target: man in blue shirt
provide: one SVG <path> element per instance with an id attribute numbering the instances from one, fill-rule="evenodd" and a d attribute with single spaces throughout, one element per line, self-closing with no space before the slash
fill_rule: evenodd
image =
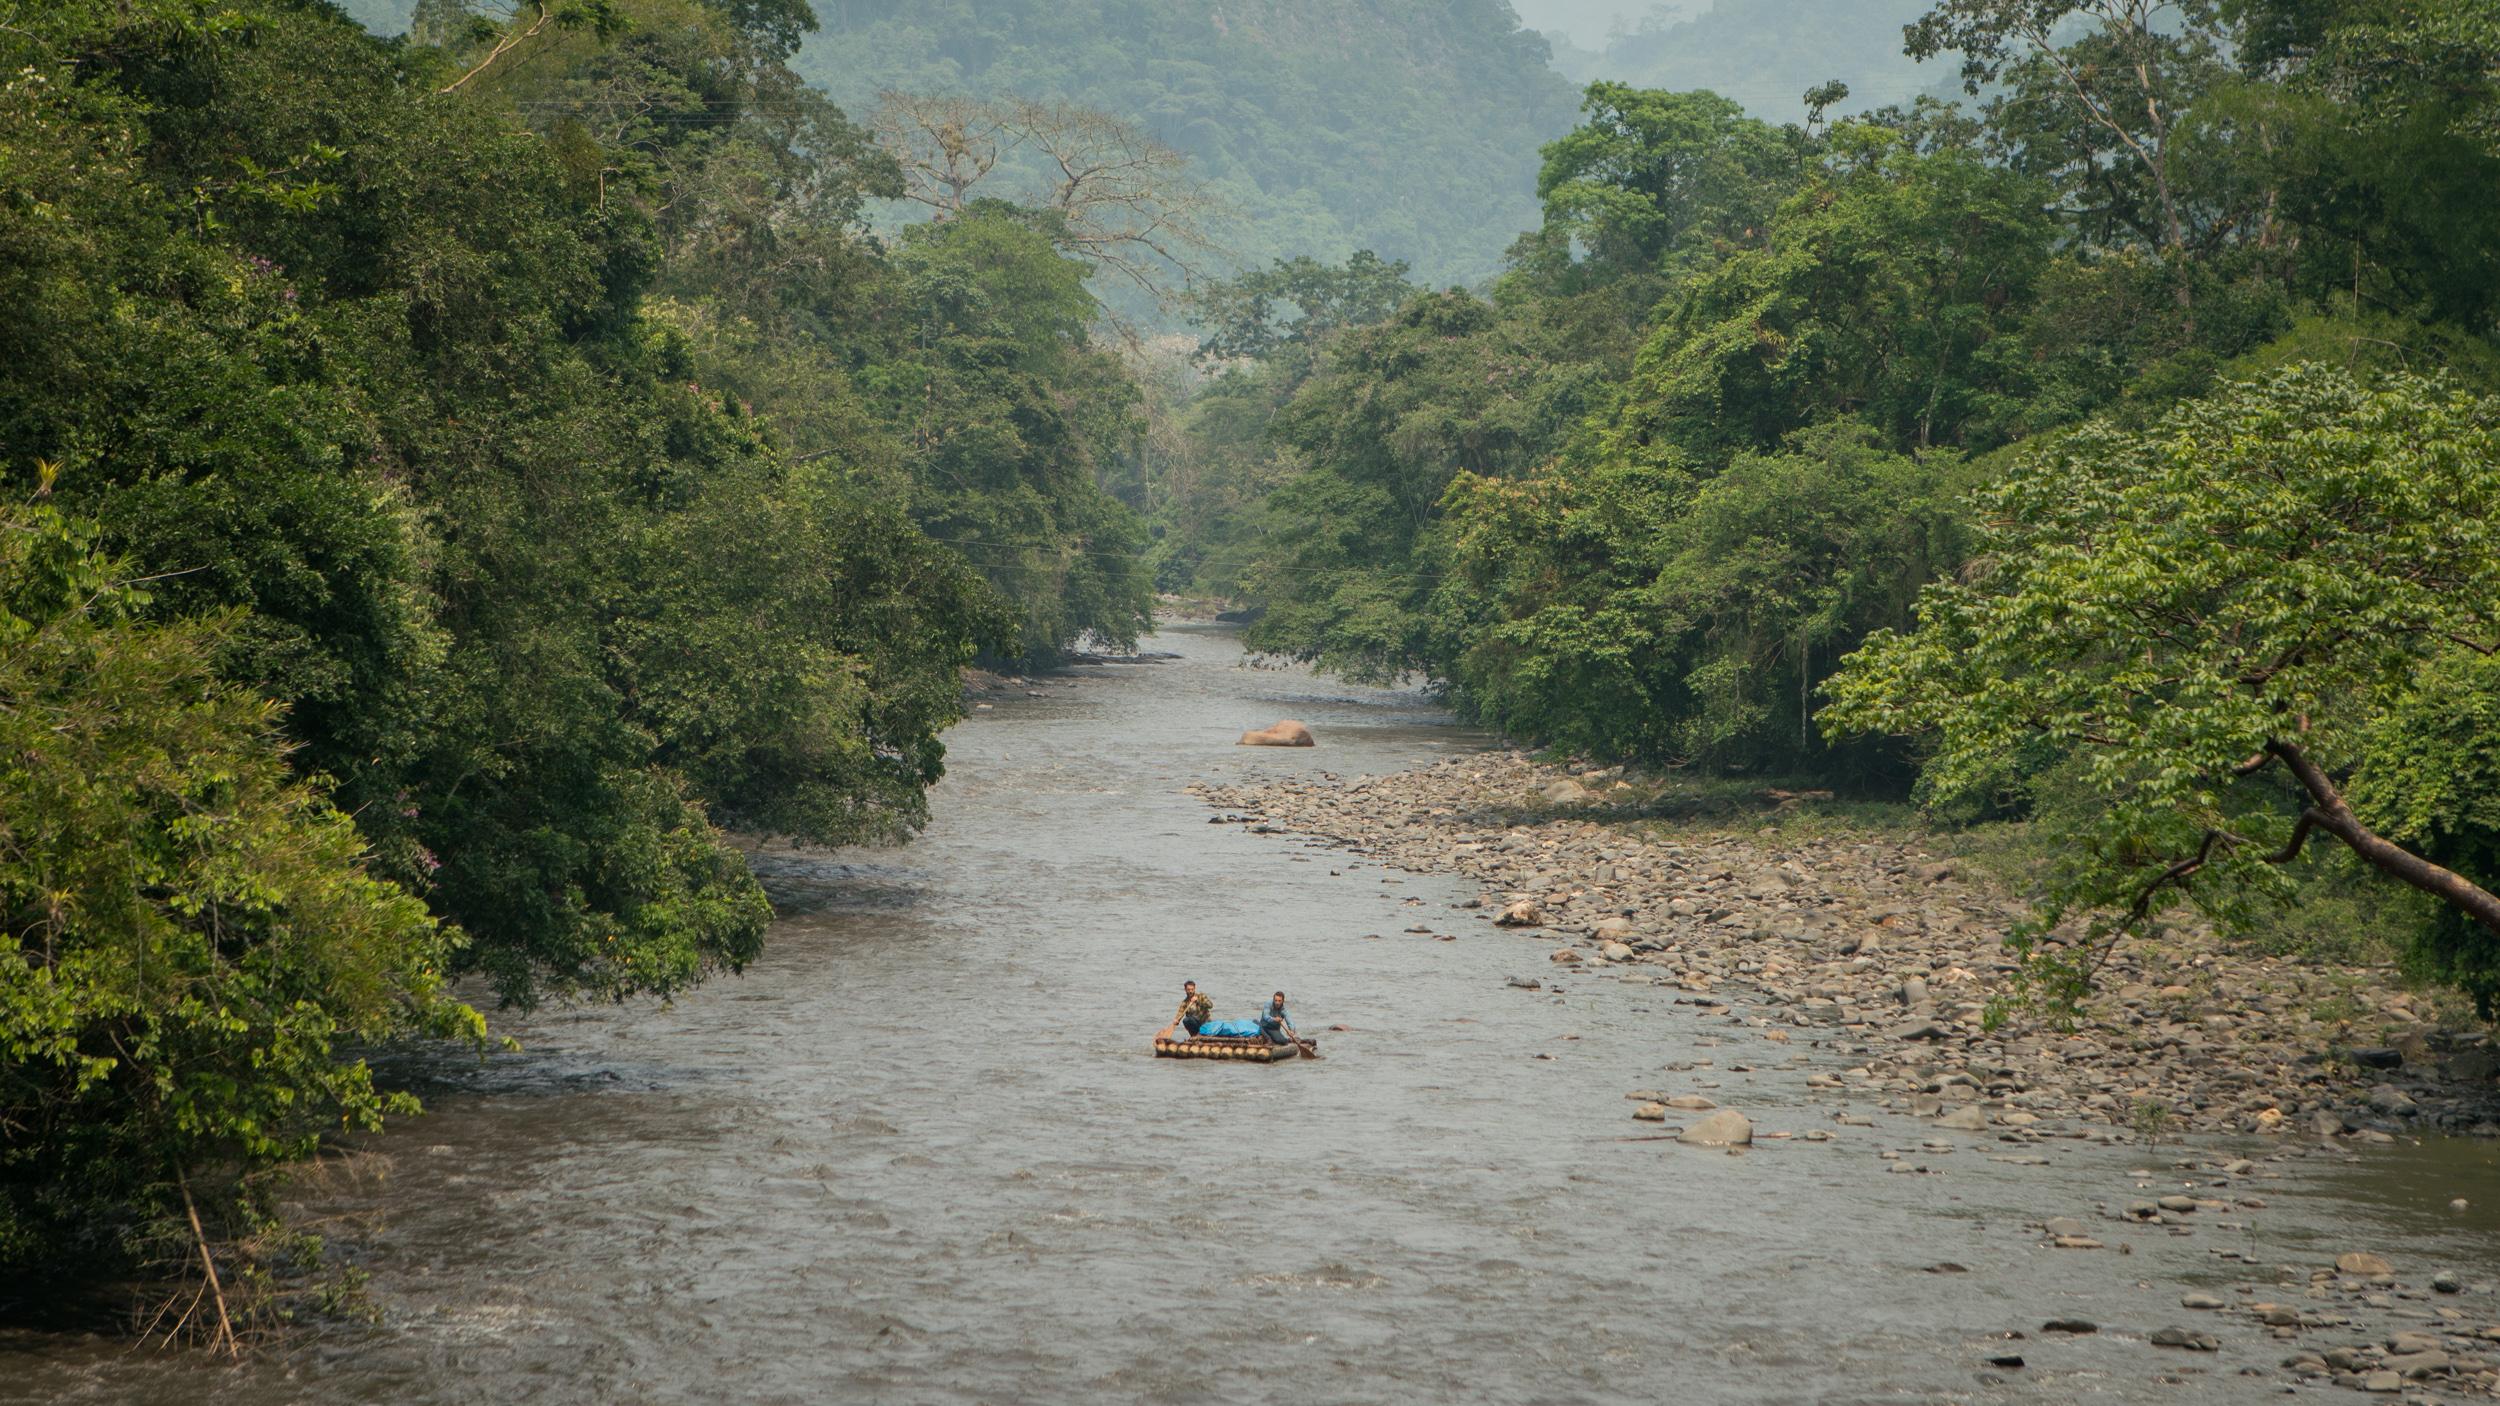
<path id="1" fill-rule="evenodd" d="M 1285 993 L 1279 991 L 1274 993 L 1271 1001 L 1259 1018 L 1260 1033 L 1273 1043 L 1279 1045 L 1299 1043 L 1299 1038 L 1293 1027 L 1287 1014 Z"/>

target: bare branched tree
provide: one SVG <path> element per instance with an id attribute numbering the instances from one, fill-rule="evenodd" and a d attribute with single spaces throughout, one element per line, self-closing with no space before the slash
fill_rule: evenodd
<path id="1" fill-rule="evenodd" d="M 1123 278 L 1163 303 L 1196 279 L 1222 250 L 1206 229 L 1222 215 L 1221 203 L 1186 174 L 1187 158 L 1129 123 L 1079 106 L 886 92 L 875 126 L 879 141 L 903 170 L 907 198 L 931 207 L 942 220 L 959 214 L 976 199 L 995 197 L 1056 216 L 1055 236 L 1065 251 Z"/>

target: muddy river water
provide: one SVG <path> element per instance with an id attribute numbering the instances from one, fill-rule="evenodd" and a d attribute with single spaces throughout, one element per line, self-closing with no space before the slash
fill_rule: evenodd
<path id="1" fill-rule="evenodd" d="M 1805 1075 L 1847 1060 L 1800 1037 L 1801 1061 L 1669 1005 L 1668 991 L 1577 974 L 1532 992 L 1504 978 L 1551 976 L 1546 949 L 1451 908 L 1475 889 L 1210 819 L 1188 783 L 1299 772 L 1382 773 L 1483 745 L 1420 697 L 1247 667 L 1228 633 L 1176 626 L 1152 643 L 1180 660 L 1089 669 L 1001 699 L 957 728 L 928 834 L 897 851 L 760 855 L 783 914 L 761 962 L 674 1003 L 556 1010 L 509 1024 L 525 1054 L 415 1067 L 432 1111 L 372 1142 L 379 1182 L 341 1178 L 309 1203 L 370 1275 L 378 1326 L 313 1331 L 236 1369 L 80 1338 L 17 1336 L 0 1345 L 0 1401 L 165 1403 L 767 1402 L 771 1403 L 1350 1402 L 2250 1402 L 2282 1399 L 2284 1346 L 2243 1318 L 2187 1312 L 2178 1302 L 2365 1247 L 2472 1283 L 2453 1304 L 2496 1323 L 2500 1184 L 2486 1143 L 2287 1159 L 2255 1211 L 2182 1235 L 2113 1232 L 2104 1251 L 2048 1250 L 2028 1223 L 2123 1201 L 2195 1182 L 2181 1152 L 2057 1140 L 2022 1150 L 2047 1166 L 1992 1161 L 2006 1147 L 1873 1111 L 1875 1127 L 1836 1126 Z M 1238 1016 L 1281 986 L 1328 1057 L 1267 1067 L 1151 1058 L 1148 1043 L 1190 977 Z M 1702 1087 L 1770 1131 L 1831 1130 L 1831 1142 L 1765 1141 L 1743 1156 L 1639 1140 L 1626 1091 Z M 1234 734 L 1291 715 L 1314 727 L 1317 750 L 1236 749 Z M 2221 1336 L 2218 1354 L 2152 1348 L 2145 1335 L 2178 1322 Z M 2044 1337 L 2047 1318 L 2093 1319 L 2099 1334 Z M 1891 1175 L 1887 1149 L 1928 1170 Z"/>

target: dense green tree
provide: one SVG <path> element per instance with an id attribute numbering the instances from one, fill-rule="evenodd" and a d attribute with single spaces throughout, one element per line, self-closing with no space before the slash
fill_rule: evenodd
<path id="1" fill-rule="evenodd" d="M 1623 453 L 1662 442 L 1707 454 L 1770 444 L 1800 427 L 1837 416 L 1861 416 L 1909 446 L 1953 445 L 1989 387 L 1988 345 L 2011 328 L 2047 256 L 2050 229 L 2037 186 L 1960 148 L 1922 153 L 1885 128 L 1844 123 L 1816 179 L 1781 207 L 1763 248 L 1739 251 L 1689 281 L 1657 324 L 1629 388 L 1622 424 L 1610 433 Z"/>
<path id="2" fill-rule="evenodd" d="M 12 1278 L 196 1255 L 194 1213 L 223 1228 L 238 1178 L 305 1151 L 326 1131 L 371 1126 L 414 1102 L 382 1091 L 352 1047 L 406 1034 L 480 1036 L 481 1020 L 444 991 L 457 940 L 412 896 L 371 873 L 352 822 L 288 770 L 275 705 L 219 680 L 211 664 L 238 616 L 151 623 L 148 592 L 95 548 L 95 531 L 40 504 L 0 509 L 0 934 L 0 1265 Z"/>
<path id="3" fill-rule="evenodd" d="M 1269 610 L 1248 636 L 1255 647 L 1319 661 L 1362 677 L 1386 678 L 1412 671 L 1436 673 L 1444 652 L 1432 637 L 1426 607 L 1443 567 L 1439 504 L 1456 474 L 1504 476 L 1523 471 L 1554 443 L 1585 408 L 1570 365 L 1531 328 L 1503 319 L 1484 301 L 1453 290 L 1416 299 L 1386 323 L 1335 339 L 1320 367 L 1288 402 L 1271 433 L 1297 456 L 1296 472 L 1275 491 L 1269 556 L 1256 573 L 1256 587 Z"/>
<path id="4" fill-rule="evenodd" d="M 1800 432 L 1775 452 L 1741 454 L 1719 472 L 1703 474 L 1692 460 L 1579 454 L 1525 481 L 1464 478 L 1451 490 L 1452 571 L 1436 602 L 1448 632 L 1464 642 L 1451 672 L 1458 697 L 1471 713 L 1511 731 L 1592 752 L 1770 774 L 1820 773 L 1862 782 L 1898 765 L 1879 749 L 1834 749 L 1812 724 L 1812 691 L 1871 630 L 1905 622 L 1918 587 L 1960 559 L 1959 460 L 1891 454 L 1868 426 L 1843 420 Z"/>
<path id="5" fill-rule="evenodd" d="M 2490 527 L 2500 509 L 2500 404 L 2405 376 L 2371 386 L 2311 365 L 2185 405 L 2148 433 L 2089 429 L 2023 461 L 1977 501 L 1976 569 L 1926 589 L 1916 630 L 1874 636 L 1832 682 L 1827 727 L 1919 735 L 1932 745 L 1922 784 L 1941 797 L 1997 786 L 2037 749 L 2077 758 L 2059 777 L 2093 800 L 2039 925 L 2090 916 L 2086 942 L 2053 960 L 2063 983 L 2085 979 L 2110 937 L 2139 927 L 2181 901 L 2242 925 L 2291 892 L 2286 870 L 2313 840 L 2339 842 L 2384 877 L 2421 891 L 2486 931 L 2473 946 L 2450 939 L 2439 951 L 2488 997 L 2500 910 L 2489 869 L 2459 873 L 2431 855 L 2482 862 L 2494 851 L 2484 813 L 2459 784 L 2458 758 L 2487 758 L 2500 738 L 2473 733 L 2473 710 L 2425 726 L 2424 713 L 2479 677 L 2500 625 L 2500 561 Z"/>
<path id="6" fill-rule="evenodd" d="M 1420 290 L 1408 279 L 1409 267 L 1403 261 L 1385 260 L 1363 249 L 1335 267 L 1304 255 L 1216 282 L 1195 295 L 1195 312 L 1204 332 L 1200 355 L 1217 360 L 1273 359 L 1289 346 L 1308 353 L 1332 333 L 1385 321 Z"/>
<path id="7" fill-rule="evenodd" d="M 1747 118 L 1738 104 L 1709 91 L 1667 92 L 1602 82 L 1587 89 L 1581 125 L 1546 146 L 1537 185 L 1546 237 L 1569 242 L 1591 266 L 1587 275 L 1602 278 L 1655 271 L 1669 259 L 1685 267 L 1701 266 L 1733 249 L 1760 246 L 1779 202 L 1803 180 L 1808 152 L 1801 133 Z"/>

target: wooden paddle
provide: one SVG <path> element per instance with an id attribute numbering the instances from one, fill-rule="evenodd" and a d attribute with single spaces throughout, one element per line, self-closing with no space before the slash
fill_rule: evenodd
<path id="1" fill-rule="evenodd" d="M 1317 1052 L 1316 1042 L 1295 1035 L 1294 1042 L 1301 1056 L 1308 1059 L 1319 1059 L 1323 1057 Z"/>

